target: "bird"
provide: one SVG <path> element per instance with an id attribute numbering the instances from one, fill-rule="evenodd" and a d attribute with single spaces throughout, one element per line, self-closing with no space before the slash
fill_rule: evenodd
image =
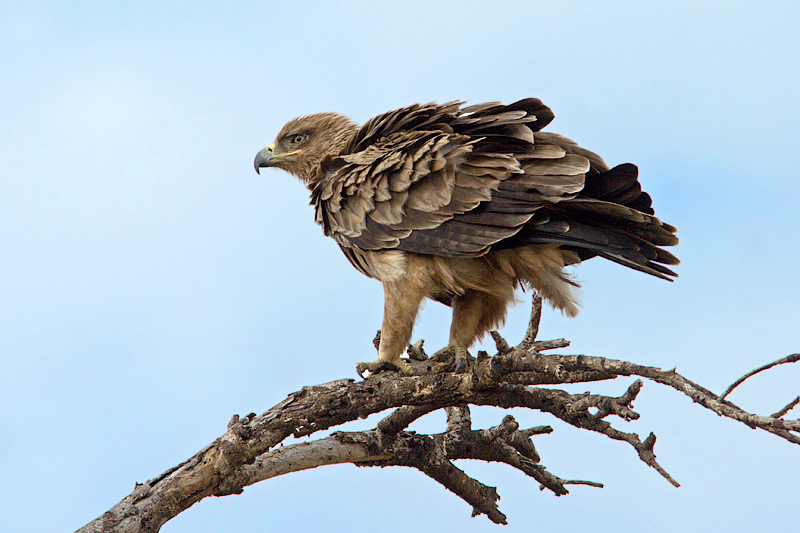
<path id="1" fill-rule="evenodd" d="M 676 228 L 656 218 L 651 197 L 641 189 L 636 165 L 625 163 L 612 168 L 599 156 L 558 133 L 542 132 L 555 115 L 540 99 L 528 98 L 508 105 L 492 101 L 466 107 L 463 102 L 415 104 L 378 115 L 359 126 L 346 116 L 328 112 L 297 117 L 284 125 L 272 143 L 258 152 L 253 163 L 257 173 L 268 167 L 284 170 L 307 185 L 317 222 L 359 272 L 383 284 L 384 309 L 377 360 L 355 364 L 359 376 L 389 370 L 411 375 L 411 365 L 401 357 L 410 341 L 417 315 L 425 298 L 453 308 L 447 353 L 454 354 L 455 371 L 461 371 L 468 362 L 468 349 L 486 333 L 501 326 L 519 288 L 537 291 L 553 308 L 572 318 L 578 314 L 577 282 L 568 267 L 597 256 L 671 282 L 678 274 L 669 268 L 680 261 L 663 247 L 677 245 Z"/>

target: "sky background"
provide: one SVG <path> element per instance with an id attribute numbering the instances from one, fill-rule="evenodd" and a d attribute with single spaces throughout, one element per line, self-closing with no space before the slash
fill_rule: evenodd
<path id="1" fill-rule="evenodd" d="M 224 432 L 230 415 L 264 411 L 301 387 L 354 376 L 354 362 L 374 358 L 371 341 L 382 317 L 381 285 L 358 274 L 315 224 L 304 186 L 279 170 L 253 172 L 252 159 L 286 121 L 300 114 L 334 110 L 359 121 L 418 101 L 543 99 L 557 115 L 548 130 L 565 134 L 614 163 L 635 162 L 659 216 L 679 228 L 680 280 L 671 284 L 595 258 L 576 269 L 584 285 L 583 312 L 574 320 L 546 311 L 539 337 L 572 339 L 566 352 L 599 355 L 671 368 L 717 392 L 755 366 L 798 351 L 800 180 L 796 156 L 800 130 L 800 9 L 795 2 L 433 2 L 363 3 L 45 2 L 0 2 L 0 427 L 0 522 L 2 531 L 72 531 L 100 515 L 142 482 L 185 460 Z M 540 412 L 512 411 L 523 426 L 553 424 L 555 433 L 535 438 L 543 463 L 557 476 L 604 482 L 607 488 L 576 487 L 559 499 L 504 465 L 458 464 L 483 482 L 497 487 L 512 531 L 786 531 L 795 527 L 800 474 L 800 447 L 717 416 L 672 390 L 647 381 L 634 407 L 644 416 L 634 423 L 612 420 L 617 429 L 656 434 L 658 461 L 684 486 L 676 490 L 642 462 L 628 445 L 569 427 Z M 417 471 L 343 465 L 283 476 L 246 489 L 243 495 L 204 500 L 164 526 L 164 533 L 279 530 L 366 531 L 499 531 L 485 517 L 471 518 L 469 506 Z M 771 414 L 800 393 L 800 368 L 783 367 L 757 376 L 735 391 L 730 400 L 758 414 Z M 428 303 L 413 335 L 433 351 L 446 343 L 450 315 L 442 305 Z M 502 333 L 514 343 L 524 334 L 529 306 L 523 295 Z M 634 379 L 569 388 L 620 395 Z M 475 428 L 497 425 L 505 412 L 475 408 Z M 442 413 L 420 420 L 412 429 L 437 433 L 445 427 Z M 345 426 L 345 430 L 373 427 L 378 417 Z"/>

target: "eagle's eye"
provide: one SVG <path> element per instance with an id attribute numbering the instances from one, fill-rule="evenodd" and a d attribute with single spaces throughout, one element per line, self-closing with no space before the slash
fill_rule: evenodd
<path id="1" fill-rule="evenodd" d="M 307 135 L 303 134 L 297 134 L 293 136 L 292 137 L 290 141 L 293 145 L 300 145 L 306 139 Z"/>

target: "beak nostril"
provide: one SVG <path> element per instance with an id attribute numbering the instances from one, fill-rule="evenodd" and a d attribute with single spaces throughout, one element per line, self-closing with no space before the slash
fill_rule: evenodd
<path id="1" fill-rule="evenodd" d="M 254 165 L 256 170 L 260 175 L 260 168 L 265 167 L 271 166 L 272 162 L 276 160 L 274 152 L 274 145 L 269 145 L 256 154 Z"/>

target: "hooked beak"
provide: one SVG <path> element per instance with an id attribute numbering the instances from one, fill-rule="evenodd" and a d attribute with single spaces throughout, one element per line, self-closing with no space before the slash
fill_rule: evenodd
<path id="1" fill-rule="evenodd" d="M 290 152 L 279 154 L 275 154 L 275 143 L 267 146 L 257 153 L 254 162 L 255 171 L 260 174 L 260 168 L 274 166 L 276 162 L 282 159 L 296 154 L 300 152 L 300 149 Z"/>
<path id="2" fill-rule="evenodd" d="M 265 167 L 269 167 L 275 159 L 274 150 L 274 144 L 272 144 L 259 151 L 257 154 L 254 161 L 254 166 L 257 173 L 260 174 L 260 168 Z"/>

